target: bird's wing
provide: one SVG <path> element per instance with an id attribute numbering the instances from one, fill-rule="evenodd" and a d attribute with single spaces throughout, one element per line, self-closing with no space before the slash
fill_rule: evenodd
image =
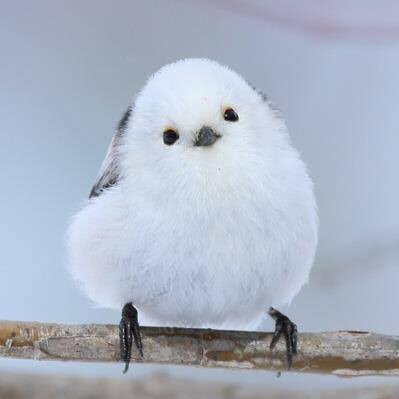
<path id="1" fill-rule="evenodd" d="M 121 145 L 132 110 L 130 106 L 123 116 L 119 123 L 116 131 L 113 137 L 104 160 L 102 164 L 96 181 L 90 192 L 89 198 L 94 198 L 100 196 L 105 190 L 118 184 L 120 179 L 119 160 L 119 154 L 118 147 Z"/>
<path id="2" fill-rule="evenodd" d="M 276 117 L 280 119 L 284 119 L 281 110 L 269 99 L 268 95 L 261 90 L 260 90 L 256 87 L 250 83 L 248 83 L 252 88 L 254 90 L 259 94 L 262 99 L 269 107 Z"/>

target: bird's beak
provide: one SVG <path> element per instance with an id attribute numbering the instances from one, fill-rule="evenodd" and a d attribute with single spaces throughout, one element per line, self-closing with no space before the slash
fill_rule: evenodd
<path id="1" fill-rule="evenodd" d="M 194 141 L 194 146 L 209 146 L 215 143 L 221 136 L 215 132 L 212 128 L 204 126 L 199 131 L 196 138 L 195 143 Z"/>

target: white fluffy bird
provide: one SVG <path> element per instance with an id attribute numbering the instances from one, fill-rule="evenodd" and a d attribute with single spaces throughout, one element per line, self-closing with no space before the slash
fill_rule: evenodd
<path id="1" fill-rule="evenodd" d="M 307 280 L 316 249 L 318 220 L 312 185 L 304 164 L 290 142 L 284 121 L 264 96 L 230 69 L 207 59 L 185 59 L 164 67 L 151 77 L 121 120 L 87 204 L 74 218 L 69 229 L 70 269 L 90 298 L 100 306 L 123 310 L 121 324 L 121 358 L 128 367 L 133 339 L 141 355 L 142 349 L 137 313 L 149 324 L 230 329 L 250 329 L 256 327 L 264 317 L 266 306 L 281 306 L 290 302 Z M 273 307 L 268 311 L 277 323 L 272 348 L 283 334 L 286 338 L 289 367 L 296 350 L 296 325 Z"/>

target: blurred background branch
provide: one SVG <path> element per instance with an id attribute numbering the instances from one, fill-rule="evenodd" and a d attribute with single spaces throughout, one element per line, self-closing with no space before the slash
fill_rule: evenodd
<path id="1" fill-rule="evenodd" d="M 66 398 L 81 399 L 94 398 L 98 399 L 109 398 L 123 398 L 136 397 L 142 399 L 210 399 L 343 399 L 397 399 L 398 385 L 386 385 L 382 387 L 368 387 L 363 389 L 305 390 L 301 391 L 285 389 L 281 391 L 270 387 L 261 387 L 245 386 L 235 383 L 209 382 L 205 384 L 199 381 L 176 378 L 161 374 L 155 374 L 138 380 L 126 379 L 90 378 L 44 375 L 40 376 L 19 374 L 3 373 L 0 376 L 0 398 L 24 399 L 23 398 L 35 399 Z"/>
<path id="2" fill-rule="evenodd" d="M 278 2 L 270 0 L 216 0 L 211 1 L 207 0 L 209 6 L 223 9 L 253 20 L 258 20 L 295 32 L 299 32 L 320 38 L 352 38 L 370 40 L 379 40 L 396 39 L 399 35 L 399 6 L 395 0 L 382 0 L 378 2 L 368 2 L 366 8 L 361 1 L 341 2 L 333 0 L 326 0 L 322 2 L 315 0 L 303 0 L 296 6 L 289 0 L 282 0 Z M 201 3 L 197 0 L 191 0 L 197 3 Z"/>
<path id="3" fill-rule="evenodd" d="M 249 332 L 159 327 L 142 327 L 143 340 L 145 351 L 144 362 L 209 367 L 242 368 L 272 370 L 286 370 L 284 342 L 279 343 L 275 351 L 271 352 L 269 347 L 272 334 L 263 332 Z M 111 362 L 118 360 L 118 327 L 113 325 L 69 325 L 22 322 L 0 321 L 0 357 L 5 357 L 44 360 L 83 361 Z M 340 332 L 304 333 L 299 335 L 298 354 L 294 361 L 293 370 L 299 372 L 330 374 L 345 376 L 380 375 L 399 375 L 399 337 L 389 336 L 357 331 L 338 331 Z M 132 360 L 139 361 L 134 352 Z"/>
<path id="4" fill-rule="evenodd" d="M 318 265 L 312 271 L 312 283 L 323 289 L 327 289 L 332 290 L 337 287 L 350 281 L 357 281 L 365 275 L 370 274 L 377 270 L 394 269 L 398 268 L 399 250 L 399 231 L 392 231 L 375 236 L 370 239 L 352 243 L 351 245 L 343 246 L 340 251 L 326 255 L 320 260 Z"/>

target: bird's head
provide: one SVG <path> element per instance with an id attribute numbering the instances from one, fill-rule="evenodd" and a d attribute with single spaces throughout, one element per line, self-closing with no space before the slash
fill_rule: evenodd
<path id="1" fill-rule="evenodd" d="M 265 159 L 285 140 L 284 124 L 262 95 L 253 88 L 239 75 L 228 68 L 208 59 L 187 59 L 164 66 L 150 78 L 135 100 L 131 117 L 128 126 L 125 162 L 133 175 L 138 171 L 156 176 L 169 177 L 180 179 L 199 177 L 206 180 L 223 172 L 230 173 L 233 168 L 239 168 L 258 157 Z"/>

